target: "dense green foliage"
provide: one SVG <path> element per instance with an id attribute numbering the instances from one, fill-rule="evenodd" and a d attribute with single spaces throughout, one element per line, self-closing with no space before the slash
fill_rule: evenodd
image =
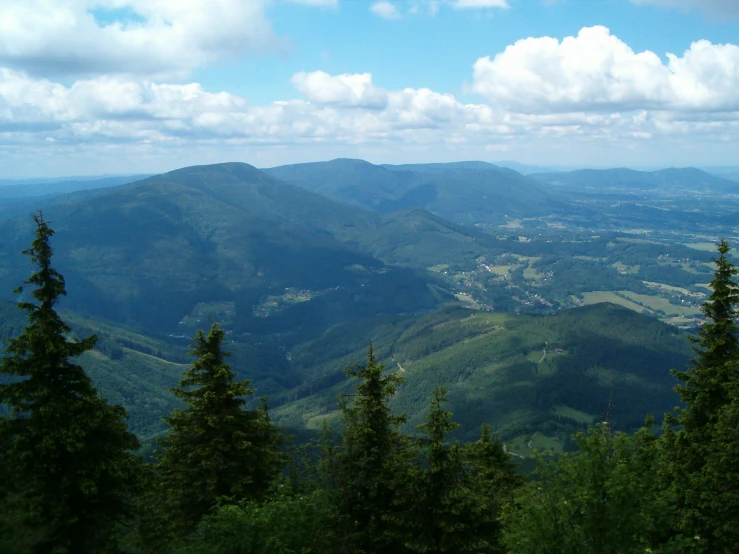
<path id="1" fill-rule="evenodd" d="M 165 504 L 170 511 L 169 518 L 176 528 L 186 530 L 193 529 L 218 499 L 227 498 L 232 502 L 262 499 L 272 481 L 282 469 L 283 461 L 277 447 L 281 438 L 268 418 L 266 406 L 251 410 L 244 409 L 247 399 L 253 392 L 248 381 L 235 381 L 235 375 L 224 359 L 228 354 L 221 349 L 226 333 L 214 323 L 207 336 L 200 330 L 196 335 L 190 353 L 197 358 L 173 393 L 183 401 L 184 409 L 176 409 L 165 420 L 169 428 L 168 432 L 159 442 L 161 450 L 156 453 L 157 467 Z"/>
<path id="2" fill-rule="evenodd" d="M 686 406 L 667 422 L 679 426 L 679 431 L 669 431 L 671 472 L 679 478 L 671 487 L 680 516 L 676 528 L 686 537 L 700 537 L 700 552 L 730 552 L 739 541 L 739 530 L 736 525 L 739 506 L 739 481 L 735 464 L 739 459 L 739 444 L 736 440 L 737 426 L 737 392 L 739 388 L 739 327 L 736 321 L 739 310 L 739 287 L 733 279 L 739 272 L 727 258 L 730 248 L 723 239 L 719 244 L 711 295 L 704 305 L 705 322 L 694 339 L 695 357 L 687 370 L 674 372 L 682 383 L 676 388 Z"/>
<path id="3" fill-rule="evenodd" d="M 83 369 L 70 360 L 93 348 L 96 336 L 74 341 L 67 338 L 70 329 L 57 314 L 55 307 L 60 297 L 66 294 L 64 277 L 51 266 L 52 250 L 49 239 L 54 234 L 40 214 L 33 217 L 37 227 L 35 239 L 24 254 L 30 256 L 37 269 L 18 291 L 31 286 L 31 299 L 20 302 L 17 306 L 28 314 L 28 326 L 15 338 L 11 339 L 0 367 L 0 372 L 15 379 L 0 386 L 0 402 L 12 408 L 9 417 L 0 419 L 1 466 L 8 487 L 4 512 L 11 516 L 12 525 L 1 525 L 5 551 L 21 551 L 69 553 L 106 551 L 114 542 L 118 525 L 130 514 L 131 495 L 135 492 L 139 464 L 131 451 L 139 446 L 136 437 L 126 429 L 124 410 L 101 399 Z"/>
<path id="4" fill-rule="evenodd" d="M 515 496 L 515 503 L 505 514 L 505 542 L 510 554 L 636 554 L 650 551 L 651 539 L 659 530 L 660 518 L 665 516 L 664 507 L 655 493 L 660 456 L 657 441 L 646 427 L 630 437 L 623 433 L 613 433 L 604 422 L 576 436 L 578 451 L 553 459 L 541 457 L 536 473 L 537 478 L 526 484 Z"/>

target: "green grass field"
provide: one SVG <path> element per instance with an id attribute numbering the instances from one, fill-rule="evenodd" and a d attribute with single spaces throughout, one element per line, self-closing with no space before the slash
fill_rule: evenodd
<path id="1" fill-rule="evenodd" d="M 706 251 L 715 252 L 716 250 L 716 244 L 709 242 L 696 242 L 692 243 L 684 243 L 684 246 L 698 250 L 702 251 Z"/>
<path id="2" fill-rule="evenodd" d="M 700 311 L 697 307 L 672 304 L 669 300 L 661 297 L 640 294 L 622 290 L 621 294 L 636 302 L 640 302 L 649 309 L 655 311 L 660 310 L 664 311 L 667 315 L 675 314 L 679 316 L 688 317 L 700 315 Z"/>
<path id="3" fill-rule="evenodd" d="M 641 312 L 645 309 L 634 302 L 633 302 L 619 296 L 611 291 L 597 291 L 593 292 L 586 292 L 582 293 L 584 305 L 595 304 L 605 302 L 610 302 L 627 308 L 637 312 Z"/>
<path id="4" fill-rule="evenodd" d="M 565 405 L 559 405 L 554 408 L 553 413 L 558 416 L 565 417 L 572 419 L 580 423 L 591 424 L 596 416 L 575 409 Z"/>
<path id="5" fill-rule="evenodd" d="M 691 292 L 687 289 L 681 287 L 673 286 L 661 283 L 646 281 L 642 281 L 645 285 L 663 290 L 667 292 L 672 292 L 681 294 L 687 296 L 693 296 L 695 297 L 704 295 L 700 294 Z"/>

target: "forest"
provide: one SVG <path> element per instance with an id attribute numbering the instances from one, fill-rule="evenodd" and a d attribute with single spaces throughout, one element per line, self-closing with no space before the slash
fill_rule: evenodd
<path id="1" fill-rule="evenodd" d="M 693 338 L 693 360 L 684 371 L 673 371 L 682 405 L 666 415 L 661 425 L 647 413 L 642 428 L 631 434 L 615 430 L 608 417 L 574 436 L 572 450 L 558 455 L 538 454 L 533 472 L 526 472 L 488 424 L 481 427 L 477 440 L 460 442 L 449 437 L 459 425 L 447 407 L 448 391 L 441 383 L 433 389 L 424 420 L 411 431 L 403 430 L 406 417 L 389 406 L 404 378 L 400 371 L 388 371 L 370 344 L 365 361 L 345 368 L 354 390 L 337 398 L 341 423 L 332 427 L 325 422 L 316 440 L 297 442 L 271 421 L 268 398 L 249 403 L 254 391 L 249 380 L 239 380 L 227 362 L 226 333 L 217 322 L 195 334 L 189 351 L 193 360 L 172 392 L 182 403 L 165 418 L 166 430 L 148 456 L 141 456 L 139 439 L 127 429 L 127 412 L 102 397 L 75 358 L 95 348 L 96 335 L 77 339 L 54 307 L 66 293 L 65 278 L 52 265 L 51 229 L 40 213 L 35 216 L 36 236 L 25 253 L 36 269 L 17 291 L 30 290 L 30 298 L 17 304 L 29 321 L 10 341 L 1 363 L 0 403 L 5 407 L 0 423 L 0 551 L 10 553 L 180 552 L 185 553 L 409 553 L 413 552 L 542 553 L 732 552 L 739 539 L 739 473 L 739 345 L 737 268 L 730 260 L 728 243 L 719 242 L 710 295 L 702 306 L 706 320 Z"/>

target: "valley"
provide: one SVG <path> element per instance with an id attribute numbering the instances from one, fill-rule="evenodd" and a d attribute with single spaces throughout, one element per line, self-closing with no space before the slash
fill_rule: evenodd
<path id="1" fill-rule="evenodd" d="M 458 436 L 471 441 L 487 421 L 518 455 L 529 456 L 536 445 L 565 450 L 571 433 L 607 416 L 623 429 L 639 427 L 646 412 L 662 414 L 677 402 L 669 369 L 685 367 L 691 353 L 684 333 L 697 329 L 712 273 L 713 245 L 717 238 L 738 239 L 733 222 L 739 209 L 736 183 L 709 176 L 685 189 L 680 174 L 668 173 L 676 188 L 664 187 L 665 174 L 619 173 L 524 175 L 488 164 L 435 164 L 381 167 L 353 159 L 277 168 L 264 173 L 246 164 L 198 166 L 115 186 L 45 197 L 44 213 L 56 228 L 55 247 L 59 268 L 67 277 L 69 296 L 63 305 L 76 333 L 100 335 L 98 346 L 82 360 L 104 395 L 128 408 L 131 428 L 147 442 L 164 430 L 161 418 L 178 404 L 168 391 L 188 364 L 187 347 L 195 331 L 217 321 L 226 329 L 234 370 L 269 398 L 275 421 L 299 433 L 315 433 L 325 420 L 338 423 L 336 397 L 351 390 L 342 368 L 362 360 L 370 340 L 389 369 L 398 369 L 406 380 L 392 404 L 395 410 L 409 414 L 408 430 L 419 423 L 432 388 L 439 383 L 449 386 L 451 407 L 463 424 Z M 0 292 L 5 298 L 24 273 L 21 251 L 30 231 L 29 217 L 0 219 Z M 427 195 L 431 178 L 438 194 L 456 194 L 455 203 Z M 15 321 L 2 336 L 21 326 L 6 304 L 7 321 Z"/>

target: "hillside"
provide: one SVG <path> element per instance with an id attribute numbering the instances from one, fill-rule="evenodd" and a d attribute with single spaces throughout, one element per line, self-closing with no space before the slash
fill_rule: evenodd
<path id="1" fill-rule="evenodd" d="M 468 225 L 503 222 L 506 216 L 535 216 L 550 213 L 558 202 L 557 198 L 538 184 L 512 170 L 480 162 L 464 162 L 457 164 L 429 164 L 401 166 L 377 166 L 361 160 L 338 159 L 333 161 L 283 166 L 264 170 L 270 175 L 346 204 L 385 213 L 410 208 L 421 208 L 451 221 Z"/>
<path id="2" fill-rule="evenodd" d="M 576 189 L 589 189 L 603 191 L 659 191 L 665 193 L 683 192 L 718 193 L 738 193 L 739 189 L 734 181 L 716 176 L 695 168 L 671 168 L 654 171 L 641 171 L 623 168 L 601 170 L 585 169 L 568 172 L 544 173 L 535 173 L 527 176 L 533 180 L 556 185 L 563 188 Z"/>
<path id="3" fill-rule="evenodd" d="M 369 340 L 373 340 L 379 356 L 406 379 L 394 401 L 394 409 L 409 413 L 409 427 L 420 424 L 433 386 L 444 383 L 450 390 L 450 408 L 462 426 L 461 437 L 472 440 L 483 422 L 488 422 L 524 455 L 529 438 L 538 437 L 534 445 L 561 448 L 569 434 L 594 421 L 609 417 L 618 428 L 632 428 L 641 424 L 646 413 L 653 413 L 658 420 L 678 402 L 670 369 L 685 367 L 691 354 L 688 341 L 675 328 L 613 304 L 597 304 L 544 317 L 482 312 L 452 308 L 417 318 L 390 317 L 334 327 L 315 339 L 292 348 L 291 361 L 307 383 L 272 399 L 276 419 L 295 428 L 303 424 L 317 429 L 323 419 L 337 416 L 336 394 L 351 391 L 351 384 L 342 378 L 341 370 L 347 363 L 361 361 Z"/>
<path id="4" fill-rule="evenodd" d="M 450 390 L 450 408 L 462 426 L 460 437 L 472 440 L 486 421 L 523 455 L 529 454 L 528 439 L 535 437 L 534 445 L 561 449 L 571 433 L 594 420 L 609 417 L 617 428 L 632 428 L 641 424 L 647 412 L 659 417 L 677 403 L 670 368 L 684 368 L 690 356 L 688 341 L 672 327 L 612 304 L 598 304 L 543 317 L 473 311 L 461 308 L 449 308 L 418 317 L 394 315 L 351 321 L 302 336 L 241 339 L 232 334 L 230 364 L 240 377 L 252 380 L 259 395 L 269 395 L 275 421 L 292 429 L 318 429 L 323 418 L 333 421 L 337 414 L 336 395 L 352 391 L 353 383 L 344 376 L 342 369 L 351 362 L 362 362 L 370 339 L 390 371 L 398 371 L 406 379 L 393 403 L 393 410 L 409 414 L 409 430 L 422 422 L 433 386 L 444 383 Z M 161 418 L 178 404 L 167 388 L 175 385 L 191 360 L 187 353 L 188 338 L 155 338 L 117 324 L 78 316 L 65 310 L 62 315 L 78 337 L 96 334 L 100 337 L 94 351 L 81 356 L 80 362 L 106 399 L 127 407 L 131 429 L 145 439 L 163 430 Z M 25 316 L 10 303 L 0 302 L 1 340 L 17 335 L 25 325 Z"/>
<path id="5" fill-rule="evenodd" d="M 136 325 L 160 334 L 176 332 L 180 321 L 197 319 L 197 311 L 210 306 L 212 318 L 225 319 L 242 332 L 270 333 L 326 324 L 384 313 L 409 313 L 435 308 L 439 303 L 452 299 L 441 280 L 420 268 L 433 265 L 442 253 L 432 231 L 400 238 L 389 230 L 409 223 L 348 207 L 293 185 L 283 183 L 246 164 L 221 164 L 187 168 L 46 207 L 45 215 L 57 233 L 54 239 L 57 264 L 69 283 L 69 298 L 65 306 L 78 312 Z M 19 254 L 32 235 L 30 218 L 24 217 L 0 223 L 0 293 L 6 298 L 27 273 L 27 261 Z M 472 239 L 440 224 L 431 214 L 416 213 L 416 222 L 437 227 L 447 235 L 448 250 Z M 435 244 L 434 253 L 413 264 L 412 249 L 430 252 Z M 372 253 L 382 251 L 384 259 L 406 261 L 406 266 L 389 265 Z"/>

